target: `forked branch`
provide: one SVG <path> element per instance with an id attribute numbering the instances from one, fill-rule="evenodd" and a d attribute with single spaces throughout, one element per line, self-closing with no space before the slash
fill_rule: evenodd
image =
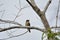
<path id="1" fill-rule="evenodd" d="M 13 21 L 8 20 L 4 20 L 0 19 L 1 22 L 8 23 L 19 25 L 21 26 L 22 25 L 18 23 Z"/>
<path id="2" fill-rule="evenodd" d="M 31 2 L 28 1 L 30 0 L 26 0 L 30 5 L 33 9 L 38 15 L 41 19 L 43 24 L 44 24 L 44 26 L 46 30 L 50 29 L 50 26 L 47 20 L 45 14 L 44 16 L 44 12 L 43 12 L 38 8 L 36 4 L 35 3 L 35 7 Z M 31 0 L 29 1 L 34 1 L 32 0 Z"/>

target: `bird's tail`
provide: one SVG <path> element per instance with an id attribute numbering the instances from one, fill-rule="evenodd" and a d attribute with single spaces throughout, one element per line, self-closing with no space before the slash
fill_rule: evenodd
<path id="1" fill-rule="evenodd" d="M 28 29 L 29 33 L 31 32 L 30 29 Z"/>

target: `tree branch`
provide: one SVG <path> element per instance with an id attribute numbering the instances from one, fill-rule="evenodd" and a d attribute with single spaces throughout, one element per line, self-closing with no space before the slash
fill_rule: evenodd
<path id="1" fill-rule="evenodd" d="M 20 28 L 23 29 L 29 29 L 27 28 L 31 29 L 35 29 L 39 31 L 46 32 L 44 31 L 46 30 L 35 27 L 31 26 L 33 27 L 28 26 L 30 27 L 25 26 L 27 27 L 23 26 L 13 26 L 11 27 L 5 28 L 1 28 L 0 31 L 1 32 L 13 29 L 17 28 L 20 29 Z"/>
<path id="2" fill-rule="evenodd" d="M 22 25 L 18 23 L 13 21 L 8 20 L 4 20 L 0 19 L 1 22 L 9 23 L 19 25 L 21 26 Z"/>
<path id="3" fill-rule="evenodd" d="M 23 33 L 18 35 L 14 35 L 9 37 L 0 39 L 1 40 L 6 40 L 12 38 L 21 36 L 27 33 L 29 31 L 27 31 Z"/>
<path id="4" fill-rule="evenodd" d="M 60 26 L 56 26 L 58 27 L 51 27 L 51 29 L 60 28 Z"/>
<path id="5" fill-rule="evenodd" d="M 52 0 L 49 0 L 45 7 L 43 11 L 45 13 L 47 10 Z"/>
<path id="6" fill-rule="evenodd" d="M 30 5 L 33 9 L 38 15 L 41 19 L 43 24 L 44 24 L 44 26 L 46 30 L 50 29 L 49 23 L 48 22 L 44 14 L 44 12 L 43 12 L 35 5 L 36 6 L 32 5 L 32 3 L 27 0 L 26 0 Z M 30 0 L 32 1 L 34 0 Z"/>

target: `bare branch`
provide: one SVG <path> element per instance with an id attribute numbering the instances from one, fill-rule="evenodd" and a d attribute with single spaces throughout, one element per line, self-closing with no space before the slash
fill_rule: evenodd
<path id="1" fill-rule="evenodd" d="M 44 26 L 46 30 L 50 29 L 50 26 L 44 14 L 45 13 L 41 11 L 37 6 L 38 5 L 33 6 L 32 3 L 27 0 L 26 0 L 30 5 L 33 9 L 38 15 L 41 19 L 43 24 L 44 24 Z M 33 1 L 34 0 L 32 0 L 32 1 Z"/>
<path id="2" fill-rule="evenodd" d="M 31 26 L 33 27 L 28 26 L 30 27 L 24 26 L 11 26 L 13 27 L 4 28 L 3 27 L 0 31 L 1 32 L 13 29 L 17 28 L 20 29 L 20 28 L 23 29 L 29 29 L 27 28 L 31 29 L 35 29 L 42 32 L 45 32 L 45 30 L 35 27 Z"/>
<path id="3" fill-rule="evenodd" d="M 56 21 L 56 28 L 57 26 L 58 18 L 59 10 L 60 4 L 60 0 L 59 0 L 58 9 L 57 10 Z"/>
<path id="4" fill-rule="evenodd" d="M 35 7 L 32 3 L 27 0 L 26 0 L 29 4 L 34 10 L 34 11 L 38 12 L 41 11 L 35 4 Z M 34 0 L 32 0 L 32 1 L 33 1 Z"/>
<path id="5" fill-rule="evenodd" d="M 60 26 L 56 27 L 51 27 L 51 29 L 55 29 L 60 28 Z"/>
<path id="6" fill-rule="evenodd" d="M 21 36 L 27 33 L 29 31 L 27 31 L 23 33 L 18 35 L 14 35 L 7 38 L 0 39 L 1 40 L 6 40 L 12 38 Z"/>
<path id="7" fill-rule="evenodd" d="M 1 22 L 9 23 L 19 25 L 21 26 L 22 25 L 18 23 L 13 21 L 8 20 L 4 20 L 0 19 Z"/>
<path id="8" fill-rule="evenodd" d="M 23 6 L 25 7 L 19 9 L 18 7 L 19 10 L 14 20 L 15 21 L 17 17 L 22 16 L 18 14 L 24 9 L 30 6 L 25 6 L 27 7 Z M 17 8 L 16 5 L 15 7 Z"/>
<path id="9" fill-rule="evenodd" d="M 45 13 L 47 10 L 52 0 L 49 0 L 45 7 L 43 11 Z"/>
<path id="10" fill-rule="evenodd" d="M 58 17 L 60 5 L 60 0 L 59 1 L 57 10 L 56 21 L 56 26 L 57 28 L 58 21 Z M 56 30 L 55 29 L 55 31 L 56 31 Z"/>
<path id="11" fill-rule="evenodd" d="M 32 5 L 35 6 L 36 6 L 36 4 L 34 0 L 30 0 Z"/>

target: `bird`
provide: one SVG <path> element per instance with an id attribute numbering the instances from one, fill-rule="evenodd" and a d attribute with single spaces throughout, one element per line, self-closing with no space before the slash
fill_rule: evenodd
<path id="1" fill-rule="evenodd" d="M 26 26 L 30 26 L 30 24 L 29 20 L 26 20 L 25 25 Z M 27 29 L 30 33 L 31 32 L 29 28 Z"/>

